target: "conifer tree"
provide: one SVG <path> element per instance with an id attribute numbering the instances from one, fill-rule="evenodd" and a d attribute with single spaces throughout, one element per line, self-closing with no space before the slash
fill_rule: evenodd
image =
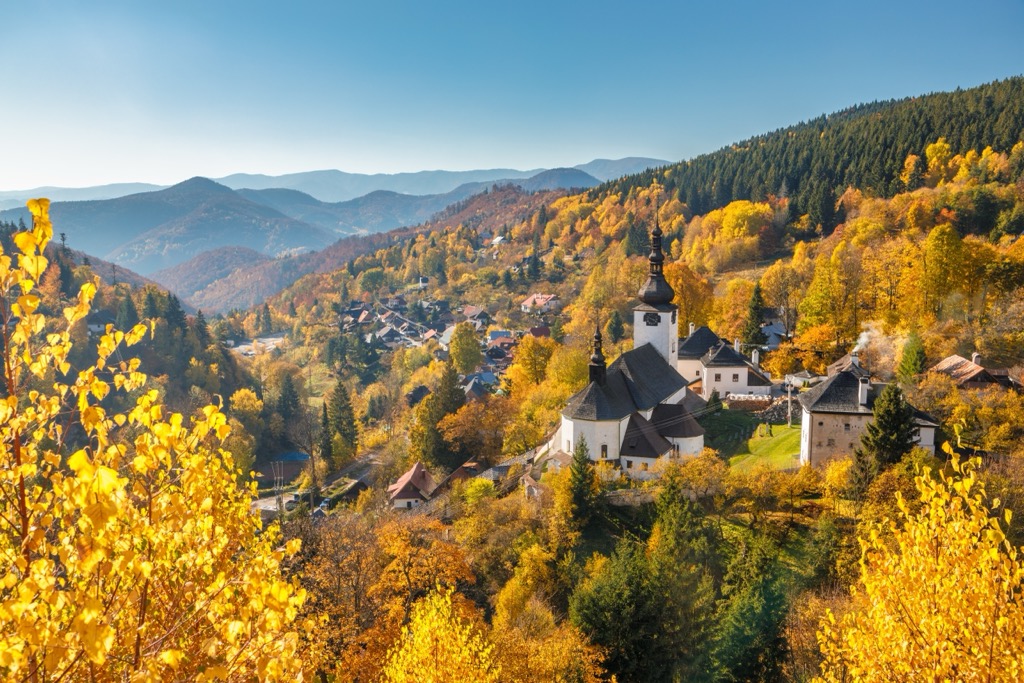
<path id="1" fill-rule="evenodd" d="M 574 449 L 572 461 L 570 467 L 570 477 L 569 486 L 572 502 L 572 515 L 578 528 L 586 527 L 594 511 L 596 478 L 588 446 L 584 437 L 580 436 Z"/>
<path id="2" fill-rule="evenodd" d="M 344 456 L 354 454 L 357 446 L 358 430 L 349 394 L 340 377 L 332 390 L 329 400 L 329 405 L 325 403 L 329 418 L 329 431 L 332 435 L 337 434 L 347 452 L 339 455 Z"/>
<path id="3" fill-rule="evenodd" d="M 329 420 L 327 403 L 325 402 L 322 408 L 322 415 L 320 428 L 319 451 L 320 456 L 324 463 L 329 463 L 333 462 L 333 438 L 334 434 Z"/>
<path id="4" fill-rule="evenodd" d="M 912 331 L 909 336 L 902 350 L 901 359 L 897 371 L 897 375 L 900 380 L 904 382 L 909 382 L 924 371 L 926 363 L 926 358 L 923 343 L 920 336 L 916 331 Z"/>
<path id="5" fill-rule="evenodd" d="M 187 323 L 184 311 L 181 306 L 180 301 L 174 294 L 169 294 L 166 307 L 163 315 L 170 330 L 178 330 L 183 333 L 186 331 Z"/>
<path id="6" fill-rule="evenodd" d="M 139 318 L 137 310 L 130 294 L 126 294 L 119 304 L 115 325 L 117 329 L 122 331 L 129 330 L 139 323 Z"/>
<path id="7" fill-rule="evenodd" d="M 143 313 L 143 317 L 147 319 L 155 319 L 161 316 L 161 307 L 154 289 L 151 287 L 146 289 L 146 294 L 144 298 Z"/>
<path id="8" fill-rule="evenodd" d="M 761 329 L 762 319 L 762 312 L 765 306 L 760 283 L 755 284 L 748 307 L 746 322 L 740 335 L 743 344 L 753 346 L 762 346 L 768 341 Z"/>
<path id="9" fill-rule="evenodd" d="M 861 438 L 861 445 L 858 450 L 874 457 L 880 468 L 897 463 L 914 448 L 916 436 L 916 429 L 913 422 L 914 414 L 913 408 L 907 403 L 902 391 L 896 383 L 886 385 L 875 401 L 873 408 L 873 419 L 867 426 Z"/>
<path id="10" fill-rule="evenodd" d="M 212 337 L 210 333 L 209 327 L 202 311 L 198 310 L 194 320 L 194 324 L 195 334 L 201 349 L 205 349 L 211 343 Z"/>
<path id="11" fill-rule="evenodd" d="M 623 320 L 618 310 L 613 310 L 609 317 L 605 327 L 605 336 L 609 339 L 612 344 L 618 343 L 624 336 L 625 332 Z"/>
<path id="12" fill-rule="evenodd" d="M 287 421 L 297 415 L 300 407 L 300 400 L 291 374 L 285 373 L 282 378 L 280 390 L 277 403 L 277 413 Z"/>

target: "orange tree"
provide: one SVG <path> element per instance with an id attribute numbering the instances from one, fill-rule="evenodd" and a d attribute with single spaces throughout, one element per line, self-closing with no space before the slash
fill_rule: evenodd
<path id="1" fill-rule="evenodd" d="M 38 285 L 48 265 L 43 251 L 53 235 L 46 199 L 28 202 L 34 218 L 32 229 L 13 235 L 17 255 L 0 255 L 0 352 L 3 397 L 0 406 L 0 676 L 6 680 L 301 680 L 300 636 L 295 619 L 305 593 L 281 576 L 281 561 L 298 547 L 279 549 L 277 530 L 260 534 L 260 521 L 250 513 L 252 490 L 242 487 L 231 454 L 218 447 L 231 430 L 216 406 L 206 406 L 190 420 L 164 411 L 155 390 L 147 390 L 136 360 L 117 362 L 119 346 L 133 344 L 146 334 L 144 325 L 125 332 L 109 329 L 99 337 L 95 362 L 76 372 L 70 365 L 71 329 L 87 315 L 96 287 L 86 284 L 61 319 L 49 319 L 39 311 Z M 134 399 L 132 409 L 108 415 L 104 399 L 114 390 Z"/>

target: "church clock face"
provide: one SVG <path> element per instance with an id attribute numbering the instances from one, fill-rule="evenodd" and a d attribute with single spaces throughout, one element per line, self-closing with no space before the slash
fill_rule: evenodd
<path id="1" fill-rule="evenodd" d="M 660 324 L 661 320 L 660 314 L 653 312 L 646 312 L 643 317 L 644 322 L 648 326 L 657 326 Z"/>

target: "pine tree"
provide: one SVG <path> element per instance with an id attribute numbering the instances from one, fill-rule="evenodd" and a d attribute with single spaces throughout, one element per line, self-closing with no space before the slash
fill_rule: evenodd
<path id="1" fill-rule="evenodd" d="M 147 288 L 143 307 L 143 317 L 147 319 L 155 319 L 161 316 L 161 309 L 155 291 L 151 288 Z"/>
<path id="2" fill-rule="evenodd" d="M 184 311 L 181 306 L 180 301 L 174 294 L 170 294 L 167 301 L 167 305 L 163 315 L 170 330 L 178 330 L 183 333 L 186 331 L 187 323 Z"/>
<path id="3" fill-rule="evenodd" d="M 624 336 L 625 332 L 623 320 L 618 310 L 613 310 L 609 317 L 605 327 L 605 336 L 613 344 L 618 343 Z"/>
<path id="4" fill-rule="evenodd" d="M 762 346 L 768 341 L 761 329 L 762 319 L 762 312 L 765 306 L 760 283 L 756 283 L 754 288 L 748 305 L 747 318 L 740 336 L 743 344 L 751 346 Z"/>
<path id="5" fill-rule="evenodd" d="M 198 310 L 194 320 L 194 328 L 196 337 L 200 345 L 200 348 L 205 349 L 210 345 L 212 338 L 207 322 L 204 315 L 201 310 Z"/>
<path id="6" fill-rule="evenodd" d="M 594 511 L 595 500 L 595 474 L 593 464 L 590 458 L 590 452 L 584 437 L 580 436 L 574 449 L 572 461 L 570 467 L 570 477 L 569 486 L 572 502 L 572 515 L 578 528 L 586 527 Z"/>
<path id="7" fill-rule="evenodd" d="M 329 416 L 329 432 L 338 435 L 349 454 L 354 454 L 357 446 L 358 430 L 349 394 L 340 377 L 331 393 L 327 409 Z"/>
<path id="8" fill-rule="evenodd" d="M 300 400 L 291 374 L 285 373 L 283 376 L 277 403 L 277 413 L 287 421 L 297 415 L 300 407 Z"/>
<path id="9" fill-rule="evenodd" d="M 119 305 L 115 325 L 118 330 L 127 331 L 133 328 L 139 321 L 138 313 L 131 296 L 128 293 Z"/>
<path id="10" fill-rule="evenodd" d="M 901 382 L 909 382 L 924 371 L 926 363 L 926 358 L 923 343 L 920 336 L 916 331 L 912 331 L 909 336 L 902 350 L 901 359 L 897 369 L 897 375 Z"/>
<path id="11" fill-rule="evenodd" d="M 906 401 L 902 391 L 896 383 L 886 385 L 873 405 L 873 417 L 861 438 L 861 450 L 875 458 L 880 468 L 897 463 L 914 448 L 916 436 L 916 428 L 913 421 L 915 411 Z"/>
<path id="12" fill-rule="evenodd" d="M 272 323 L 269 305 L 265 303 L 260 313 L 257 317 L 258 319 L 258 334 L 261 336 L 269 334 L 272 330 Z"/>
<path id="13" fill-rule="evenodd" d="M 327 403 L 325 402 L 322 409 L 322 416 L 320 428 L 319 450 L 319 454 L 324 463 L 333 463 L 333 438 L 334 434 L 329 420 Z"/>

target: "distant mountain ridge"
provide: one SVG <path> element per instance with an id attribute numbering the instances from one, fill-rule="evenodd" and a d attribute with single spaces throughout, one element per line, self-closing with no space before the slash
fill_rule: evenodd
<path id="1" fill-rule="evenodd" d="M 447 171 L 443 170 L 390 174 L 362 174 L 331 170 L 312 171 L 275 176 L 239 173 L 212 180 L 232 189 L 288 189 L 301 191 L 324 202 L 347 201 L 381 189 L 411 195 L 434 195 L 450 193 L 465 184 L 478 183 L 481 188 L 495 182 L 526 179 L 550 169 L 517 170 L 501 168 L 465 171 Z M 46 197 L 55 202 L 84 201 L 116 198 L 138 193 L 155 191 L 172 187 L 143 183 L 116 183 L 91 187 L 75 188 L 46 186 L 22 190 L 0 190 L 0 209 L 23 207 L 28 198 Z M 668 165 L 669 161 L 640 157 L 628 157 L 619 160 L 597 159 L 573 167 L 604 181 L 640 172 L 646 169 Z"/>
<path id="2" fill-rule="evenodd" d="M 234 244 L 248 246 L 270 256 L 320 249 L 337 240 L 337 234 L 291 218 L 268 206 L 246 199 L 229 188 L 205 178 L 193 178 L 166 189 L 105 200 L 52 203 L 50 214 L 58 232 L 65 234 L 70 246 L 137 271 L 143 275 L 187 260 L 206 250 Z M 25 208 L 0 212 L 0 220 L 30 220 Z"/>

